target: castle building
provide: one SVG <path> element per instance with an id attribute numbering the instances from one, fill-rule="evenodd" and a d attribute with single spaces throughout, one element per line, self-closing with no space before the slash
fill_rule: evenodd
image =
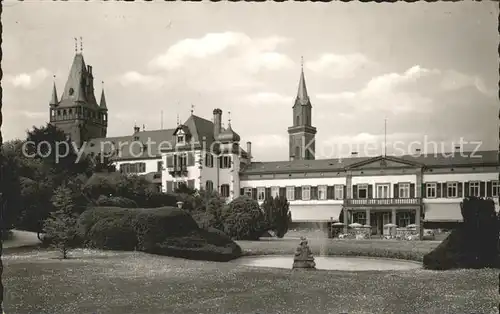
<path id="1" fill-rule="evenodd" d="M 86 65 L 82 53 L 77 52 L 74 57 L 72 65 L 60 100 L 58 98 L 56 86 L 54 82 L 51 99 L 49 104 L 50 108 L 50 123 L 56 126 L 65 132 L 70 139 L 79 147 L 84 143 L 94 138 L 106 137 L 107 131 L 108 116 L 105 96 L 103 88 L 101 95 L 100 103 L 98 105 L 94 92 L 94 79 L 92 71 L 92 66 Z"/>
<path id="2" fill-rule="evenodd" d="M 241 195 L 249 196 L 261 203 L 268 196 L 285 196 L 290 203 L 292 222 L 320 225 L 343 220 L 345 225 L 356 223 L 370 226 L 372 234 L 382 235 L 389 231 L 384 226 L 392 224 L 402 228 L 414 223 L 418 228 L 448 228 L 462 221 L 460 202 L 464 197 L 473 196 L 493 198 L 498 209 L 499 185 L 498 151 L 463 152 L 459 146 L 455 152 L 428 154 L 416 151 L 403 156 L 389 156 L 361 157 L 354 153 L 349 158 L 316 159 L 314 141 L 317 130 L 312 125 L 312 104 L 307 91 L 304 70 L 300 74 L 297 97 L 292 108 L 292 126 L 288 128 L 290 160 L 274 162 L 257 162 L 253 160 L 251 143 L 247 141 L 245 151 L 240 145 L 241 139 L 228 119 L 227 129 L 222 126 L 223 111 L 216 107 L 210 120 L 191 114 L 186 121 L 168 129 L 146 130 L 135 126 L 129 135 L 118 137 L 106 137 L 107 119 L 107 107 L 103 90 L 99 106 L 94 97 L 92 67 L 85 65 L 81 53 L 75 56 L 63 95 L 58 102 L 55 85 L 51 102 L 50 121 L 65 131 L 73 140 L 86 143 L 85 152 L 89 154 L 105 153 L 111 155 L 118 169 L 124 173 L 143 175 L 156 185 L 159 191 L 172 192 L 182 183 L 194 189 L 216 190 L 229 201 Z"/>

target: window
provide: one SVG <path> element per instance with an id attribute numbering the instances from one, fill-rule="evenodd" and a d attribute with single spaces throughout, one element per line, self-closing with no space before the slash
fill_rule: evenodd
<path id="1" fill-rule="evenodd" d="M 173 182 L 173 188 L 174 192 L 178 189 L 182 187 L 183 186 L 187 186 L 186 182 L 184 181 L 175 181 L 177 182 Z"/>
<path id="2" fill-rule="evenodd" d="M 157 164 L 157 171 L 159 172 L 163 170 L 163 161 L 158 161 Z"/>
<path id="3" fill-rule="evenodd" d="M 138 172 L 146 172 L 146 164 L 144 163 L 138 163 Z"/>
<path id="4" fill-rule="evenodd" d="M 410 224 L 410 213 L 406 212 L 403 212 L 399 214 L 398 221 L 397 223 L 398 227 L 404 228 Z"/>
<path id="5" fill-rule="evenodd" d="M 178 166 L 183 167 L 187 166 L 187 155 L 185 154 L 181 154 L 177 156 L 178 160 Z"/>
<path id="6" fill-rule="evenodd" d="M 245 188 L 244 189 L 244 195 L 250 198 L 252 198 L 252 189 L 251 187 L 247 187 Z"/>
<path id="7" fill-rule="evenodd" d="M 498 197 L 499 195 L 499 181 L 492 181 L 492 197 Z"/>
<path id="8" fill-rule="evenodd" d="M 389 191 L 390 187 L 389 184 L 377 184 L 376 187 L 376 197 L 380 199 L 390 198 Z"/>
<path id="9" fill-rule="evenodd" d="M 275 186 L 271 187 L 271 195 L 273 198 L 278 197 L 279 197 L 279 187 Z"/>
<path id="10" fill-rule="evenodd" d="M 213 191 L 213 182 L 209 180 L 207 180 L 205 186 L 206 191 Z"/>
<path id="11" fill-rule="evenodd" d="M 300 116 L 296 116 L 296 125 L 300 125 Z"/>
<path id="12" fill-rule="evenodd" d="M 286 197 L 288 201 L 293 201 L 295 197 L 295 187 L 291 186 L 287 186 L 289 187 L 286 187 Z"/>
<path id="13" fill-rule="evenodd" d="M 263 187 L 258 187 L 257 190 L 257 200 L 260 201 L 264 201 L 265 197 L 265 188 Z"/>
<path id="14" fill-rule="evenodd" d="M 477 181 L 472 181 L 474 182 L 469 182 L 469 196 L 474 196 L 479 197 L 480 195 L 480 183 Z"/>
<path id="15" fill-rule="evenodd" d="M 437 196 L 437 192 L 436 183 L 426 183 L 426 198 L 436 198 Z"/>
<path id="16" fill-rule="evenodd" d="M 221 196 L 224 197 L 229 197 L 230 191 L 230 189 L 228 184 L 223 184 L 223 186 L 222 184 L 220 188 L 221 190 Z"/>
<path id="17" fill-rule="evenodd" d="M 458 183 L 456 182 L 448 182 L 447 185 L 447 197 L 452 198 L 456 198 L 458 195 Z"/>
<path id="18" fill-rule="evenodd" d="M 327 186 L 323 185 L 322 186 L 318 186 L 318 199 L 321 200 L 326 200 L 327 198 Z"/>
<path id="19" fill-rule="evenodd" d="M 366 223 L 366 212 L 354 212 L 353 215 L 353 223 L 358 223 L 362 225 L 365 225 Z"/>
<path id="20" fill-rule="evenodd" d="M 205 158 L 205 166 L 210 168 L 214 167 L 213 166 L 214 159 L 212 154 L 206 153 Z"/>
<path id="21" fill-rule="evenodd" d="M 231 156 L 221 156 L 223 157 L 219 157 L 219 167 L 222 169 L 226 169 L 231 168 Z"/>
<path id="22" fill-rule="evenodd" d="M 295 148 L 295 153 L 294 157 L 297 159 L 300 159 L 301 155 L 300 149 L 301 150 L 299 146 L 298 146 L 296 147 Z"/>
<path id="23" fill-rule="evenodd" d="M 302 186 L 302 200 L 310 200 L 310 186 Z"/>
<path id="24" fill-rule="evenodd" d="M 335 185 L 334 188 L 334 199 L 338 200 L 343 199 L 343 193 L 344 187 L 341 185 Z"/>
<path id="25" fill-rule="evenodd" d="M 398 184 L 399 194 L 399 198 L 409 198 L 410 196 L 410 184 L 408 183 L 400 183 Z"/>
<path id="26" fill-rule="evenodd" d="M 177 137 L 177 144 L 185 144 L 185 136 L 182 134 L 178 134 Z"/>
<path id="27" fill-rule="evenodd" d="M 362 199 L 366 199 L 368 196 L 368 185 L 364 184 L 362 185 L 358 185 L 357 190 L 358 188 L 358 198 Z"/>

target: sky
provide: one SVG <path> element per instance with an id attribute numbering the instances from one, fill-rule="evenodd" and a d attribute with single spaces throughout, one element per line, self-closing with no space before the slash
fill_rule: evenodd
<path id="1" fill-rule="evenodd" d="M 223 124 L 227 126 L 229 112 L 233 129 L 240 134 L 242 142 L 251 141 L 254 160 L 288 160 L 288 127 L 292 125 L 292 108 L 297 91 L 303 55 L 306 83 L 313 108 L 312 123 L 318 130 L 316 137 L 316 159 L 343 156 L 355 150 L 366 156 L 365 145 L 371 145 L 371 154 L 380 154 L 385 146 L 389 155 L 398 144 L 406 153 L 413 149 L 412 143 L 430 150 L 427 143 L 437 143 L 437 150 L 448 150 L 461 140 L 467 149 L 494 150 L 498 148 L 499 103 L 498 98 L 498 6 L 493 2 L 427 2 L 382 4 L 353 2 L 311 3 L 196 3 L 58 2 L 38 1 L 4 1 L 3 19 L 3 134 L 5 140 L 25 137 L 27 129 L 45 124 L 49 117 L 49 103 L 54 80 L 60 97 L 74 56 L 74 37 L 83 37 L 83 52 L 86 63 L 92 65 L 97 100 L 104 85 L 109 113 L 108 136 L 132 135 L 134 124 L 144 125 L 146 130 L 161 129 L 162 119 L 165 128 L 175 128 L 178 114 L 182 122 L 189 117 L 192 104 L 194 114 L 212 120 L 213 108 L 223 109 Z"/>

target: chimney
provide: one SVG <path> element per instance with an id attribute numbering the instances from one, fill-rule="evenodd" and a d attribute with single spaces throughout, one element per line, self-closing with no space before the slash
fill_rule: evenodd
<path id="1" fill-rule="evenodd" d="M 87 66 L 87 70 L 90 75 L 92 75 L 92 66 L 88 65 Z"/>
<path id="2" fill-rule="evenodd" d="M 422 152 L 421 151 L 420 147 L 419 149 L 418 147 L 415 151 L 418 153 Z"/>
<path id="3" fill-rule="evenodd" d="M 250 161 L 252 156 L 251 147 L 251 142 L 249 141 L 247 141 L 246 146 L 247 144 L 247 150 L 248 158 Z"/>
<path id="4" fill-rule="evenodd" d="M 461 146 L 457 145 L 456 147 L 455 145 L 455 150 L 457 150 L 457 151 L 461 149 Z"/>
<path id="5" fill-rule="evenodd" d="M 222 114 L 222 110 L 218 108 L 217 108 L 213 110 L 214 122 L 214 137 L 216 138 L 219 134 L 221 130 L 221 124 Z"/>
<path id="6" fill-rule="evenodd" d="M 357 156 L 358 154 L 358 152 L 355 152 L 355 151 L 350 154 L 353 156 Z"/>
<path id="7" fill-rule="evenodd" d="M 134 134 L 140 132 L 140 127 L 136 126 L 134 126 Z"/>

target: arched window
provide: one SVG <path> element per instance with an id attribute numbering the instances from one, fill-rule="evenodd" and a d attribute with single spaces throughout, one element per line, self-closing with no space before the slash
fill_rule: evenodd
<path id="1" fill-rule="evenodd" d="M 301 150 L 299 146 L 298 145 L 295 149 L 295 156 L 294 154 L 295 159 L 299 159 L 301 157 L 301 153 L 300 150 Z"/>
<path id="2" fill-rule="evenodd" d="M 222 184 L 220 188 L 221 192 L 221 196 L 224 197 L 229 197 L 230 191 L 229 185 L 227 184 Z"/>
<path id="3" fill-rule="evenodd" d="M 300 125 L 300 116 L 296 116 L 296 125 Z"/>
<path id="4" fill-rule="evenodd" d="M 207 180 L 206 182 L 206 186 L 205 190 L 210 192 L 213 191 L 213 182 L 211 180 Z"/>

